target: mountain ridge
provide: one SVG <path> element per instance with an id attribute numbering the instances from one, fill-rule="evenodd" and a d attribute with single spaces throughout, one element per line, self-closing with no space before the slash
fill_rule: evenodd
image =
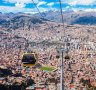
<path id="1" fill-rule="evenodd" d="M 44 18 L 41 17 L 39 13 L 34 14 L 22 13 L 21 12 L 17 13 L 11 13 L 13 12 L 8 13 L 4 13 L 0 12 L 0 27 L 6 28 L 10 27 L 14 29 L 16 28 L 20 28 L 22 26 L 23 28 L 25 24 L 29 27 L 33 24 L 41 24 L 47 22 L 47 21 L 52 22 L 61 23 L 61 16 L 59 11 L 45 11 L 47 12 L 43 12 L 42 14 Z M 77 24 L 84 25 L 95 25 L 96 23 L 96 12 L 85 12 L 83 11 L 75 12 L 71 10 L 63 12 L 64 19 L 64 23 L 71 25 Z"/>

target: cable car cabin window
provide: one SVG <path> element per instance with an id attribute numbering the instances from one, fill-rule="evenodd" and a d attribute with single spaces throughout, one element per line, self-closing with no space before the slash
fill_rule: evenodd
<path id="1" fill-rule="evenodd" d="M 36 63 L 36 59 L 35 59 L 34 55 L 30 54 L 31 55 L 27 54 L 29 55 L 24 55 L 22 61 L 23 63 L 30 64 L 35 64 Z"/>

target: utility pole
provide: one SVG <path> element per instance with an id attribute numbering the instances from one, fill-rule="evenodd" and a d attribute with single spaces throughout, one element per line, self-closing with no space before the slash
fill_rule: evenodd
<path id="1" fill-rule="evenodd" d="M 61 83 L 60 90 L 64 90 L 64 62 L 63 64 L 64 60 L 63 57 L 64 59 L 63 54 L 63 50 L 60 52 L 62 52 L 62 56 L 61 63 L 61 72 L 60 83 Z"/>
<path id="2" fill-rule="evenodd" d="M 57 48 L 57 52 L 58 50 L 61 54 L 60 69 L 61 74 L 60 72 L 61 75 L 60 76 L 60 90 L 64 90 L 65 89 L 64 84 L 64 60 L 67 60 L 65 59 L 69 60 L 70 58 L 70 56 L 68 55 L 70 43 L 67 43 L 67 47 L 63 48 L 65 47 Z M 65 54 L 65 55 L 64 56 L 64 54 Z"/>
<path id="3" fill-rule="evenodd" d="M 60 90 L 64 90 L 64 55 L 65 49 L 63 48 L 57 48 L 57 52 L 58 50 L 61 54 L 60 67 L 60 75 L 61 73 L 60 78 Z"/>

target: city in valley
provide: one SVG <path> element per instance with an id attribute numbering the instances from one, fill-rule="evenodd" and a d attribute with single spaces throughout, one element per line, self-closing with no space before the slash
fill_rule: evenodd
<path id="1" fill-rule="evenodd" d="M 30 14 L 20 13 L 16 14 L 12 13 L 3 14 L 5 13 L 0 13 L 0 90 L 52 90 L 62 90 L 60 89 L 61 81 L 60 82 L 61 74 L 61 67 L 62 53 L 59 49 L 63 48 L 63 80 L 64 90 L 96 90 L 96 24 L 96 16 L 95 18 L 96 13 L 92 16 L 93 11 L 90 15 L 87 13 L 81 12 L 81 11 L 77 13 L 74 12 L 64 13 L 64 21 L 65 19 L 64 27 L 63 29 L 63 25 L 59 19 L 60 19 L 59 15 L 55 12 L 50 11 L 50 12 L 45 12 L 45 13 L 50 16 L 46 16 L 46 19 L 39 17 L 39 15 L 38 14 L 34 15 Z M 36 63 L 34 63 L 38 66 L 31 66 L 23 65 L 22 60 L 23 55 L 29 51 L 31 51 L 37 55 Z M 44 70 L 39 68 L 38 65 L 42 67 L 43 66 L 47 67 L 54 68 L 52 71 L 48 70 Z M 52 12 L 55 19 L 51 20 L 52 18 L 51 14 Z M 69 59 L 64 58 L 67 54 L 69 57 Z M 66 42 L 67 43 L 71 44 L 69 46 L 66 46 Z M 66 49 L 68 47 L 68 51 L 66 54 Z M 31 89 L 28 89 L 28 87 L 31 87 Z M 71 19 L 69 17 L 70 15 Z M 67 19 L 68 21 L 65 20 Z"/>

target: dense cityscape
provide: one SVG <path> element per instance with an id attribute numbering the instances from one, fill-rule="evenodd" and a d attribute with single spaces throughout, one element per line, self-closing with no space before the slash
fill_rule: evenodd
<path id="1" fill-rule="evenodd" d="M 42 19 L 40 18 L 34 18 L 24 14 L 21 14 L 14 17 L 13 17 L 8 21 L 1 20 L 0 25 L 0 68 L 5 70 L 9 69 L 12 74 L 3 76 L 2 71 L 0 71 L 0 76 L 3 78 L 0 78 L 0 90 L 51 90 L 60 90 L 60 68 L 61 62 L 60 64 L 61 57 L 61 53 L 57 50 L 62 47 L 65 49 L 65 46 L 64 48 L 66 42 L 70 43 L 68 55 L 70 56 L 70 60 L 64 60 L 64 84 L 65 90 L 96 90 L 96 60 L 95 62 L 96 56 L 96 39 L 95 41 L 96 35 L 96 26 L 94 25 L 77 25 L 79 24 L 71 25 L 65 24 L 64 29 L 63 31 L 63 28 L 62 23 L 57 23 L 52 21 L 46 21 Z M 37 54 L 38 58 L 37 63 L 41 64 L 42 65 L 52 67 L 56 69 L 50 72 L 46 71 L 45 71 L 35 67 L 24 67 L 22 63 L 22 56 L 27 50 L 31 50 Z M 28 89 L 31 85 L 33 89 Z M 66 53 L 64 51 L 64 57 Z M 46 22 L 49 24 L 47 26 Z M 56 57 L 59 55 L 59 58 Z"/>

